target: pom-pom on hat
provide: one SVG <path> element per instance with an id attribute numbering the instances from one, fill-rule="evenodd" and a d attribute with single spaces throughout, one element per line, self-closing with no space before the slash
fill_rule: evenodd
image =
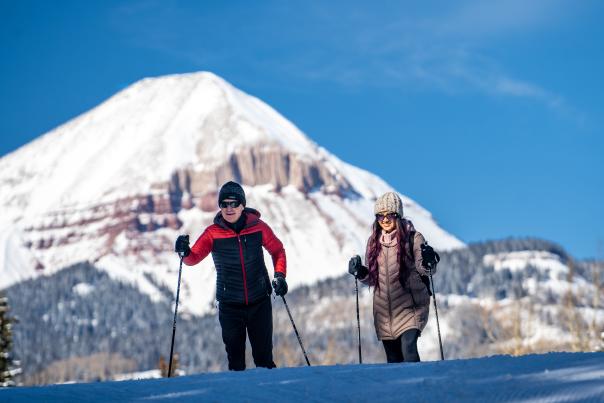
<path id="1" fill-rule="evenodd" d="M 376 214 L 384 212 L 397 213 L 401 217 L 403 217 L 403 204 L 400 198 L 397 193 L 391 192 L 387 192 L 378 198 L 375 203 L 374 208 L 374 213 Z"/>
<path id="2" fill-rule="evenodd" d="M 245 193 L 241 185 L 233 181 L 229 181 L 222 186 L 219 192 L 218 203 L 226 199 L 231 199 L 239 201 L 244 207 L 246 204 L 246 200 Z"/>

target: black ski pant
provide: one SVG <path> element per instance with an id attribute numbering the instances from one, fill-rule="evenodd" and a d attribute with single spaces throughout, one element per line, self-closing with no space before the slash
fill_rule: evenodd
<path id="1" fill-rule="evenodd" d="M 389 363 L 412 362 L 419 362 L 420 360 L 419 354 L 417 348 L 417 342 L 420 332 L 418 329 L 411 329 L 406 331 L 396 339 L 392 340 L 382 340 L 384 347 L 388 364 Z"/>
<path id="2" fill-rule="evenodd" d="M 272 319 L 272 305 L 269 295 L 261 300 L 250 305 L 223 303 L 219 303 L 219 320 L 222 330 L 222 337 L 227 354 L 229 370 L 245 370 L 246 366 L 245 360 L 246 338 L 246 331 L 252 350 L 252 354 L 256 367 L 272 368 L 277 367 L 273 361 L 272 348 L 272 334 L 273 330 Z"/>

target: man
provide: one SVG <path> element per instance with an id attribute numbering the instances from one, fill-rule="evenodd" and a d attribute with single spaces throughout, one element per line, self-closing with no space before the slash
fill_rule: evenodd
<path id="1" fill-rule="evenodd" d="M 190 266 L 197 264 L 211 252 L 217 273 L 216 290 L 216 297 L 219 303 L 219 318 L 230 370 L 245 370 L 245 352 L 246 330 L 251 345 L 254 362 L 257 367 L 274 368 L 272 352 L 272 307 L 270 297 L 272 291 L 269 276 L 265 265 L 262 247 L 266 248 L 272 257 L 274 268 L 274 279 L 273 286 L 277 295 L 281 296 L 287 293 L 288 287 L 285 279 L 286 273 L 286 257 L 282 242 L 274 234 L 270 227 L 260 219 L 260 214 L 257 210 L 245 207 L 246 201 L 244 190 L 238 183 L 230 181 L 221 186 L 218 199 L 220 210 L 214 218 L 214 224 L 207 227 L 191 249 L 188 243 L 188 236 L 182 235 L 176 240 L 175 250 L 184 256 L 183 262 Z"/>

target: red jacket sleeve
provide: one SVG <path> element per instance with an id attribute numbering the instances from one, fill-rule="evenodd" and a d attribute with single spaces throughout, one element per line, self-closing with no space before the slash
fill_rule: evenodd
<path id="1" fill-rule="evenodd" d="M 262 233 L 263 247 L 268 251 L 271 256 L 273 261 L 274 271 L 282 273 L 285 277 L 286 273 L 286 256 L 284 248 L 282 243 L 276 236 L 271 229 L 266 223 L 262 222 Z"/>
<path id="2" fill-rule="evenodd" d="M 191 253 L 182 260 L 187 265 L 191 266 L 197 264 L 206 257 L 211 252 L 213 244 L 213 239 L 210 231 L 208 227 L 197 240 L 191 249 Z"/>

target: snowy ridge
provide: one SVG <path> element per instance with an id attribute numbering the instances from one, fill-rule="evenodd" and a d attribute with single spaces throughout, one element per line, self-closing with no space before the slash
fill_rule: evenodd
<path id="1" fill-rule="evenodd" d="M 568 282 L 569 270 L 567 265 L 562 261 L 560 256 L 550 252 L 544 251 L 518 251 L 498 254 L 488 254 L 483 257 L 483 263 L 488 266 L 492 266 L 495 271 L 501 271 L 506 269 L 512 272 L 516 272 L 524 270 L 528 267 L 532 267 L 539 271 L 541 279 L 535 276 L 527 280 L 527 288 L 534 294 L 539 287 L 541 292 L 547 290 L 552 292 L 557 295 L 562 295 L 566 292 L 570 291 L 577 293 L 581 290 L 585 292 L 592 289 L 594 285 L 588 282 L 583 278 L 579 276 L 572 279 L 572 283 Z"/>
<path id="2" fill-rule="evenodd" d="M 377 176 L 343 162 L 313 142 L 290 122 L 262 101 L 240 91 L 212 73 L 202 72 L 144 79 L 123 90 L 93 109 L 57 128 L 0 160 L 1 246 L 0 289 L 32 276 L 50 274 L 81 261 L 89 261 L 115 278 L 136 285 L 155 300 L 162 297 L 157 285 L 173 288 L 176 283 L 178 260 L 173 251 L 173 242 L 178 234 L 188 233 L 194 241 L 216 214 L 216 190 L 227 180 L 236 179 L 244 185 L 249 206 L 257 209 L 284 243 L 288 257 L 288 282 L 292 287 L 343 274 L 350 256 L 363 253 L 373 217 L 373 205 L 376 198 L 392 188 Z M 184 311 L 201 314 L 213 308 L 215 271 L 209 258 L 194 268 L 183 271 L 182 305 Z M 462 242 L 438 226 L 431 214 L 414 201 L 402 195 L 405 214 L 437 249 L 446 250 L 465 246 Z"/>
<path id="3" fill-rule="evenodd" d="M 567 269 L 566 265 L 562 262 L 560 256 L 550 252 L 544 251 L 518 251 L 498 254 L 488 254 L 483 257 L 483 264 L 493 266 L 496 271 L 502 270 L 506 268 L 513 272 L 525 269 L 529 265 L 547 270 L 552 269 L 559 273 L 566 273 Z"/>

